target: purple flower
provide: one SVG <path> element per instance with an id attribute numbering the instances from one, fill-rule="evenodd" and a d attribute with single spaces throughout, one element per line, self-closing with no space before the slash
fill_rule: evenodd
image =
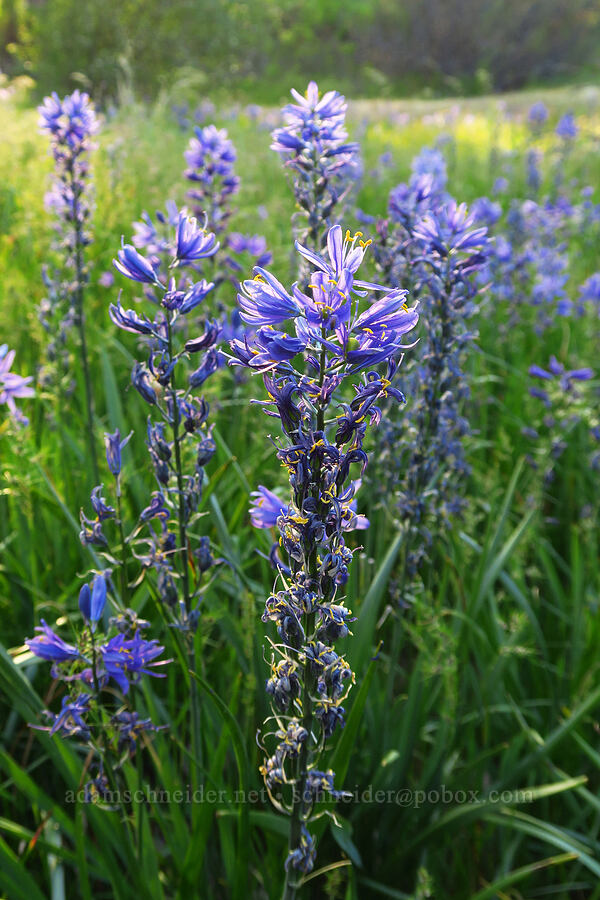
<path id="1" fill-rule="evenodd" d="M 254 326 L 278 324 L 299 314 L 300 308 L 298 304 L 288 293 L 277 279 L 263 268 L 257 267 L 254 270 L 256 274 L 255 279 L 243 281 L 242 292 L 238 294 L 238 302 L 240 309 L 240 315 L 243 321 Z"/>
<path id="2" fill-rule="evenodd" d="M 531 106 L 528 112 L 528 121 L 531 125 L 538 126 L 544 124 L 547 120 L 549 116 L 549 111 L 546 105 L 542 101 L 538 101 Z"/>
<path id="3" fill-rule="evenodd" d="M 219 368 L 220 362 L 220 356 L 219 351 L 212 349 L 208 351 L 199 367 L 190 374 L 189 379 L 189 384 L 191 388 L 196 388 L 201 387 L 208 378 Z"/>
<path id="4" fill-rule="evenodd" d="M 316 850 L 315 839 L 308 831 L 305 825 L 302 824 L 299 845 L 294 849 L 290 851 L 286 860 L 285 865 L 286 870 L 292 868 L 306 874 L 312 871 L 316 857 Z"/>
<path id="5" fill-rule="evenodd" d="M 133 310 L 123 310 L 119 299 L 116 305 L 110 303 L 109 310 L 109 315 L 114 324 L 126 331 L 139 334 L 154 334 L 155 330 L 154 324 L 146 316 L 140 316 Z"/>
<path id="6" fill-rule="evenodd" d="M 257 490 L 251 493 L 253 500 L 253 504 L 250 508 L 250 514 L 252 525 L 257 528 L 265 529 L 275 527 L 278 518 L 286 512 L 287 506 L 283 504 L 277 495 L 262 485 L 259 485 Z"/>
<path id="7" fill-rule="evenodd" d="M 320 270 L 324 272 L 332 279 L 338 280 L 345 270 L 353 275 L 362 263 L 367 247 L 370 243 L 361 240 L 362 232 L 357 232 L 352 236 L 349 230 L 344 237 L 341 225 L 335 225 L 328 231 L 327 246 L 329 260 L 296 242 L 295 247 L 301 255 Z M 364 286 L 363 282 L 356 282 L 357 287 Z M 382 290 L 386 288 L 377 286 Z"/>
<path id="8" fill-rule="evenodd" d="M 225 129 L 217 129 L 215 125 L 209 125 L 203 128 L 198 127 L 194 129 L 195 137 L 191 139 L 187 150 L 184 155 L 189 167 L 185 177 L 193 181 L 205 182 L 216 176 L 223 178 L 231 178 L 233 174 L 233 164 L 236 159 L 236 153 L 233 143 L 229 140 Z M 234 183 L 229 185 L 231 193 L 238 184 Z"/>
<path id="9" fill-rule="evenodd" d="M 28 419 L 16 408 L 15 399 L 20 399 L 33 397 L 35 393 L 30 384 L 33 380 L 33 376 L 21 376 L 10 372 L 16 352 L 8 349 L 8 345 L 4 344 L 0 346 L 0 405 L 5 403 L 14 419 L 21 424 L 28 424 Z"/>
<path id="10" fill-rule="evenodd" d="M 283 111 L 284 127 L 273 131 L 271 148 L 285 157 L 289 155 L 299 155 L 314 142 L 320 152 L 329 152 L 332 156 L 341 155 L 352 155 L 356 150 L 356 145 L 345 144 L 347 136 L 344 123 L 347 106 L 345 98 L 336 91 L 330 91 L 320 97 L 318 88 L 315 82 L 310 82 L 304 97 L 295 90 L 290 91 L 297 103 L 286 106 Z"/>
<path id="11" fill-rule="evenodd" d="M 148 260 L 139 253 L 132 245 L 122 243 L 122 249 L 118 251 L 118 259 L 112 261 L 118 271 L 126 277 L 139 283 L 154 284 L 158 283 L 158 277 L 153 267 Z"/>
<path id="12" fill-rule="evenodd" d="M 128 693 L 131 679 L 134 683 L 138 681 L 142 673 L 159 677 L 166 676 L 150 670 L 157 666 L 167 664 L 167 660 L 153 662 L 165 649 L 156 640 L 146 641 L 137 631 L 133 639 L 128 639 L 122 634 L 115 636 L 99 648 L 107 675 L 115 680 L 124 694 Z"/>
<path id="13" fill-rule="evenodd" d="M 143 364 L 136 363 L 132 371 L 131 380 L 133 385 L 147 403 L 153 406 L 157 401 L 157 395 L 150 381 L 150 374 Z"/>
<path id="14" fill-rule="evenodd" d="M 59 733 L 61 737 L 77 737 L 84 741 L 89 740 L 90 736 L 89 728 L 83 717 L 89 710 L 90 694 L 83 693 L 74 699 L 67 696 L 63 697 L 61 709 L 59 713 L 55 715 L 49 712 L 45 714 L 53 719 L 52 724 L 48 729 L 40 729 L 49 731 L 50 736 Z"/>
<path id="15" fill-rule="evenodd" d="M 363 333 L 384 337 L 386 331 L 394 331 L 403 334 L 415 327 L 418 317 L 415 308 L 407 308 L 405 301 L 408 291 L 404 290 L 393 290 L 384 297 L 374 303 L 354 321 L 351 329 L 352 333 Z"/>
<path id="16" fill-rule="evenodd" d="M 114 283 L 114 274 L 109 271 L 105 271 L 99 276 L 98 280 L 98 284 L 103 287 L 108 288 L 112 287 Z"/>
<path id="17" fill-rule="evenodd" d="M 217 341 L 222 330 L 220 325 L 216 320 L 207 323 L 206 331 L 199 337 L 194 339 L 188 340 L 185 345 L 185 349 L 189 352 L 197 352 L 212 347 Z"/>
<path id="18" fill-rule="evenodd" d="M 585 367 L 572 370 L 566 370 L 564 365 L 557 360 L 555 356 L 551 356 L 547 370 L 542 368 L 534 363 L 529 369 L 529 375 L 533 377 L 548 381 L 557 379 L 561 389 L 569 392 L 572 388 L 572 382 L 577 381 L 586 381 L 594 378 L 594 371 L 589 367 Z M 547 399 L 545 392 L 540 392 L 531 387 L 530 392 L 535 396 L 540 396 L 540 393 L 545 395 L 541 399 Z"/>
<path id="19" fill-rule="evenodd" d="M 75 646 L 68 644 L 59 637 L 42 618 L 40 626 L 36 626 L 35 630 L 39 634 L 31 639 L 26 639 L 25 643 L 31 651 L 37 656 L 47 661 L 62 662 L 76 659 L 80 657 L 80 652 Z"/>
<path id="20" fill-rule="evenodd" d="M 213 282 L 207 282 L 204 278 L 200 281 L 195 283 L 185 292 L 178 307 L 180 314 L 185 315 L 197 307 L 216 286 Z"/>
<path id="21" fill-rule="evenodd" d="M 439 149 L 435 148 L 424 147 L 412 161 L 411 168 L 413 175 L 411 179 L 411 187 L 428 182 L 429 186 L 428 193 L 440 196 L 445 190 L 448 178 L 446 161 Z"/>
<path id="22" fill-rule="evenodd" d="M 46 97 L 42 105 L 38 109 L 40 116 L 39 124 L 41 131 L 49 131 L 56 145 L 65 144 L 75 150 L 85 143 L 87 138 L 97 131 L 99 124 L 89 97 L 86 93 L 75 90 L 72 95 L 68 95 L 61 101 L 56 93 Z"/>
<path id="23" fill-rule="evenodd" d="M 402 350 L 401 336 L 414 328 L 418 320 L 416 309 L 405 306 L 406 291 L 393 291 L 379 284 L 356 280 L 354 276 L 363 259 L 369 243 L 361 240 L 361 233 L 343 235 L 341 227 L 336 225 L 329 229 L 327 240 L 328 259 L 297 243 L 296 247 L 300 254 L 317 267 L 310 280 L 312 297 L 302 293 L 295 285 L 292 297 L 271 274 L 263 269 L 258 270 L 261 280 L 244 282 L 244 293 L 238 296 L 242 318 L 251 324 L 261 324 L 253 338 L 246 337 L 229 342 L 234 356 L 232 363 L 266 371 L 290 360 L 308 346 L 329 351 L 335 360 L 345 359 L 353 365 L 353 370 L 388 359 Z M 387 295 L 361 314 L 356 311 L 352 322 L 352 295 L 363 296 L 370 291 L 383 291 Z M 282 322 L 293 318 L 294 335 L 277 330 L 270 324 Z"/>
<path id="24" fill-rule="evenodd" d="M 199 226 L 196 218 L 188 216 L 186 212 L 181 212 L 179 218 L 177 226 L 175 255 L 179 263 L 187 263 L 212 256 L 216 253 L 220 246 L 213 233 L 208 233 Z"/>
<path id="25" fill-rule="evenodd" d="M 468 214 L 466 204 L 457 205 L 453 199 L 448 204 L 437 211 L 428 214 L 421 219 L 414 228 L 414 237 L 443 257 L 448 256 L 451 252 L 472 253 L 479 250 L 487 243 L 487 227 L 472 228 L 475 222 L 473 214 Z"/>
<path id="26" fill-rule="evenodd" d="M 135 753 L 136 747 L 140 737 L 143 733 L 151 731 L 155 732 L 161 730 L 167 726 L 155 726 L 149 718 L 141 719 L 137 712 L 131 712 L 127 710 L 123 710 L 115 715 L 110 722 L 117 726 L 118 741 L 117 748 L 120 754 L 126 747 L 131 754 Z"/>
<path id="27" fill-rule="evenodd" d="M 151 502 L 148 507 L 145 508 L 140 515 L 140 522 L 146 522 L 156 518 L 166 522 L 170 515 L 169 511 L 165 505 L 165 496 L 160 492 L 153 492 L 151 496 Z"/>
<path id="28" fill-rule="evenodd" d="M 99 574 L 94 577 L 91 590 L 88 584 L 82 586 L 79 596 L 79 607 L 84 619 L 90 626 L 93 633 L 95 631 L 97 623 L 101 617 L 105 607 L 107 594 L 105 574 Z"/>
<path id="29" fill-rule="evenodd" d="M 121 470 L 121 453 L 123 449 L 129 441 L 134 431 L 131 431 L 127 437 L 121 440 L 120 431 L 118 428 L 113 434 L 105 433 L 104 437 L 105 441 L 106 455 L 107 462 L 109 469 L 113 475 L 118 476 Z"/>
<path id="30" fill-rule="evenodd" d="M 239 190 L 239 179 L 233 170 L 237 152 L 224 129 L 219 130 L 213 124 L 203 128 L 195 127 L 195 137 L 190 140 L 185 156 L 188 167 L 185 172 L 185 177 L 193 183 L 194 187 L 188 191 L 188 197 L 193 201 L 196 215 L 206 215 L 211 231 L 222 232 L 231 212 L 228 198 Z"/>
<path id="31" fill-rule="evenodd" d="M 256 333 L 255 345 L 257 352 L 253 355 L 250 363 L 251 367 L 264 370 L 275 366 L 279 363 L 288 361 L 306 348 L 306 342 L 300 338 L 289 335 L 270 326 L 262 326 Z"/>
<path id="32" fill-rule="evenodd" d="M 573 114 L 569 112 L 564 115 L 559 121 L 555 130 L 556 135 L 567 141 L 572 140 L 576 137 L 579 131 Z"/>
<path id="33" fill-rule="evenodd" d="M 476 222 L 484 224 L 488 227 L 490 227 L 497 223 L 502 214 L 502 207 L 498 202 L 494 202 L 485 196 L 479 198 L 474 201 L 471 207 L 471 214 Z"/>
<path id="34" fill-rule="evenodd" d="M 580 291 L 582 302 L 593 302 L 598 308 L 598 312 L 600 315 L 600 272 L 596 272 L 589 277 L 581 286 Z"/>

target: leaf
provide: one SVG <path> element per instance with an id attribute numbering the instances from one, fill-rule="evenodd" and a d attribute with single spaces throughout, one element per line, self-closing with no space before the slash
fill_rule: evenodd
<path id="1" fill-rule="evenodd" d="M 381 603 L 386 591 L 389 579 L 404 537 L 403 533 L 399 532 L 390 546 L 382 562 L 358 611 L 358 619 L 356 633 L 351 652 L 352 665 L 358 675 L 362 672 L 373 649 L 376 624 L 379 615 Z"/>
<path id="2" fill-rule="evenodd" d="M 40 890 L 32 877 L 24 867 L 22 863 L 0 836 L 0 884 L 6 892 L 6 896 L 14 900 L 45 900 L 44 894 Z"/>
<path id="3" fill-rule="evenodd" d="M 572 861 L 578 858 L 578 854 L 573 852 L 569 852 L 556 856 L 547 858 L 524 866 L 502 876 L 487 886 L 472 897 L 472 900 L 496 900 L 499 891 L 517 883 L 532 874 L 542 869 Z"/>
<path id="4" fill-rule="evenodd" d="M 198 674 L 190 670 L 190 674 L 210 697 L 231 735 L 238 770 L 240 794 L 244 801 L 247 797 L 249 780 L 248 763 L 246 754 L 244 737 L 237 721 L 223 701 L 206 681 Z M 242 801 L 239 805 L 238 822 L 238 838 L 236 876 L 233 891 L 233 897 L 241 900 L 247 894 L 247 884 L 249 869 L 250 836 L 249 825 L 248 803 Z"/>

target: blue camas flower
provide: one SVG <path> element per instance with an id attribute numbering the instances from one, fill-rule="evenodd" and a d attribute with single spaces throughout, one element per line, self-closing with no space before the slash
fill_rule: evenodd
<path id="1" fill-rule="evenodd" d="M 42 381 L 70 391 L 73 387 L 66 382 L 75 359 L 81 364 L 85 394 L 82 405 L 87 414 L 89 453 L 95 476 L 99 481 L 94 432 L 93 393 L 85 330 L 85 292 L 89 279 L 89 268 L 86 259 L 86 248 L 90 243 L 89 224 L 92 209 L 89 153 L 93 147 L 92 138 L 99 126 L 93 107 L 87 94 L 76 91 L 62 100 L 54 93 L 39 107 L 41 131 L 49 136 L 55 167 L 51 189 L 45 197 L 46 205 L 56 218 L 58 236 L 54 246 L 55 265 L 43 269 L 43 278 L 47 291 L 39 310 L 39 318 L 49 337 L 46 365 L 42 371 Z M 70 331 L 77 328 L 79 347 L 73 356 L 69 345 Z"/>
<path id="2" fill-rule="evenodd" d="M 81 589 L 79 596 L 79 608 L 85 621 L 90 627 L 92 631 L 96 630 L 97 624 L 103 613 L 105 607 L 107 595 L 106 582 L 104 574 L 99 574 L 94 577 L 91 589 L 86 583 Z"/>
<path id="3" fill-rule="evenodd" d="M 160 656 L 165 649 L 156 640 L 146 641 L 137 630 L 132 639 L 128 639 L 120 633 L 99 647 L 103 665 L 107 675 L 114 679 L 124 694 L 129 693 L 130 681 L 137 682 L 142 674 L 151 675 L 155 677 L 165 677 L 164 674 L 152 670 L 157 666 L 164 665 L 166 661 L 156 661 L 156 657 Z"/>
<path id="4" fill-rule="evenodd" d="M 238 294 L 238 302 L 241 319 L 252 326 L 272 326 L 292 318 L 300 312 L 300 306 L 288 293 L 277 279 L 262 267 L 255 267 L 255 278 L 242 283 L 242 292 Z"/>
<path id="5" fill-rule="evenodd" d="M 416 309 L 405 306 L 406 291 L 390 290 L 381 285 L 356 279 L 355 274 L 364 257 L 368 244 L 360 241 L 360 234 L 344 236 L 340 225 L 330 228 L 327 240 L 329 260 L 298 244 L 296 249 L 319 270 L 311 275 L 312 297 L 293 287 L 293 297 L 267 271 L 260 269 L 255 282 L 245 282 L 239 300 L 243 317 L 265 322 L 292 320 L 294 333 L 276 330 L 271 324 L 263 324 L 251 339 L 233 341 L 230 346 L 239 364 L 265 371 L 290 360 L 310 346 L 316 352 L 326 348 L 330 355 L 332 365 L 352 364 L 355 371 L 388 359 L 406 349 L 401 337 L 414 328 L 418 319 Z M 362 295 L 375 291 L 386 294 L 368 310 L 358 311 Z"/>
<path id="6" fill-rule="evenodd" d="M 109 469 L 113 475 L 117 476 L 120 474 L 122 461 L 122 451 L 131 438 L 133 431 L 127 437 L 121 440 L 119 428 L 112 434 L 105 433 L 105 438 L 106 458 Z"/>
<path id="7" fill-rule="evenodd" d="M 405 558 L 398 587 L 400 606 L 417 591 L 419 567 L 435 534 L 441 534 L 449 519 L 463 507 L 461 488 L 468 473 L 463 439 L 470 429 L 460 409 L 469 389 L 464 369 L 465 355 L 474 336 L 467 322 L 476 312 L 477 277 L 489 260 L 490 243 L 480 215 L 495 217 L 498 211 L 483 203 L 478 204 L 479 217 L 447 194 L 445 165 L 439 151 L 421 152 L 410 183 L 394 189 L 390 195 L 390 219 L 378 223 L 374 254 L 381 273 L 396 289 L 407 289 L 419 299 L 423 325 L 418 360 L 413 360 L 407 373 L 410 407 L 396 423 L 391 416 L 378 431 L 378 469 L 370 483 L 375 492 L 385 485 L 385 502 L 388 507 L 391 488 L 397 496 L 399 521 L 406 534 L 402 549 Z M 380 303 L 384 312 L 390 293 L 365 314 L 364 323 L 378 335 L 378 325 L 385 333 L 403 313 L 401 306 L 391 307 L 389 314 L 377 315 Z"/>
<path id="8" fill-rule="evenodd" d="M 159 730 L 147 719 L 142 719 L 131 709 L 114 712 L 116 687 L 125 695 L 131 695 L 131 685 L 137 683 L 143 675 L 161 676 L 155 669 L 171 661 L 159 659 L 165 648 L 156 640 L 146 640 L 141 633 L 151 626 L 125 606 L 128 595 L 128 561 L 120 493 L 121 452 L 131 435 L 122 442 L 118 431 L 106 435 L 107 462 L 115 478 L 116 510 L 102 496 L 103 486 L 99 485 L 92 490 L 90 500 L 97 519 L 91 520 L 82 513 L 82 540 L 84 544 L 111 545 L 101 529 L 112 523 L 120 548 L 109 556 L 112 568 L 95 573 L 93 579 L 80 588 L 78 604 L 83 622 L 74 624 L 76 640 L 69 644 L 42 620 L 34 637 L 24 641 L 33 654 L 52 663 L 51 676 L 64 682 L 66 692 L 59 713 L 45 711 L 44 716 L 51 721 L 48 726 L 33 726 L 65 739 L 73 739 L 83 745 L 91 761 L 94 757 L 99 773 L 98 778 L 86 785 L 86 802 L 94 802 L 108 786 L 109 772 L 111 789 L 116 789 L 124 762 L 122 751 L 127 747 L 129 757 L 135 750 L 135 739 L 141 732 Z M 162 505 L 157 501 L 153 506 L 153 518 L 162 517 Z M 116 607 L 117 615 L 104 617 L 108 603 Z M 121 590 L 117 591 L 113 570 L 118 570 Z M 130 696 L 128 705 L 135 704 Z"/>
<path id="9" fill-rule="evenodd" d="M 549 111 L 546 105 L 542 101 L 538 101 L 531 106 L 527 115 L 527 119 L 529 124 L 534 127 L 538 127 L 546 123 L 549 117 Z"/>
<path id="10" fill-rule="evenodd" d="M 579 129 L 576 123 L 573 113 L 568 112 L 559 121 L 555 130 L 556 135 L 566 141 L 574 140 L 578 133 Z"/>
<path id="11" fill-rule="evenodd" d="M 36 626 L 35 630 L 39 634 L 31 639 L 26 639 L 25 643 L 31 651 L 37 656 L 47 661 L 60 662 L 74 660 L 80 657 L 80 653 L 77 647 L 67 643 L 54 632 L 42 618 L 40 626 Z"/>
<path id="12" fill-rule="evenodd" d="M 143 550 L 136 555 L 147 575 L 155 578 L 158 594 L 172 620 L 170 624 L 187 632 L 187 640 L 198 623 L 198 610 L 203 587 L 191 563 L 194 547 L 189 545 L 188 529 L 195 519 L 202 492 L 204 472 L 216 449 L 207 421 L 209 408 L 205 401 L 191 396 L 189 392 L 203 386 L 221 364 L 217 346 L 222 326 L 215 320 L 204 321 L 204 331 L 196 338 L 183 333 L 187 322 L 216 285 L 202 278 L 190 282 L 188 274 L 197 275 L 196 263 L 215 255 L 219 247 L 214 233 L 208 232 L 184 210 L 177 212 L 169 207 L 165 230 L 161 266 L 168 266 L 169 272 L 160 280 L 150 259 L 129 245 L 120 252 L 118 269 L 128 278 L 147 284 L 152 280 L 154 290 L 147 300 L 154 303 L 154 318 L 122 308 L 120 301 L 109 309 L 110 318 L 121 330 L 142 336 L 146 345 L 146 360 L 135 362 L 132 372 L 132 384 L 154 413 L 148 418 L 147 449 L 158 489 L 139 517 L 139 527 L 146 534 L 137 543 Z M 112 472 L 117 469 L 120 435 L 110 437 L 111 457 L 108 462 Z M 182 374 L 184 363 L 192 355 L 195 368 Z M 181 276 L 182 267 L 190 268 Z"/>
<path id="13" fill-rule="evenodd" d="M 52 724 L 47 728 L 50 736 L 57 734 L 65 738 L 76 738 L 85 742 L 90 739 L 91 735 L 86 718 L 90 710 L 90 694 L 82 693 L 73 700 L 68 696 L 63 697 L 61 711 L 57 714 L 47 713 L 47 717 L 52 720 Z"/>
<path id="14" fill-rule="evenodd" d="M 34 376 L 22 376 L 10 371 L 15 357 L 15 350 L 9 350 L 8 345 L 4 344 L 0 346 L 0 405 L 6 404 L 11 415 L 18 424 L 28 424 L 28 420 L 16 406 L 15 400 L 33 397 L 36 393 L 31 385 Z"/>
<path id="15" fill-rule="evenodd" d="M 176 234 L 175 255 L 178 263 L 183 264 L 212 256 L 218 251 L 219 245 L 213 233 L 207 232 L 198 223 L 197 219 L 182 212 L 177 223 Z"/>
<path id="16" fill-rule="evenodd" d="M 157 282 L 157 275 L 155 270 L 149 261 L 137 251 L 135 247 L 129 244 L 123 242 L 122 247 L 118 252 L 118 259 L 112 261 L 118 271 L 126 277 L 139 283 L 154 284 Z"/>
<path id="17" fill-rule="evenodd" d="M 298 238 L 314 252 L 320 251 L 328 229 L 334 222 L 333 216 L 336 206 L 342 206 L 351 189 L 358 184 L 361 168 L 358 145 L 348 141 L 345 120 L 347 105 L 344 97 L 336 91 L 330 91 L 321 96 L 315 82 L 310 82 L 304 96 L 292 89 L 292 94 L 296 102 L 285 107 L 283 111 L 284 126 L 273 131 L 271 148 L 279 153 L 286 167 L 294 172 L 294 194 L 300 210 L 297 217 L 299 223 Z M 301 263 L 299 269 L 303 282 L 307 273 L 306 263 Z"/>
<path id="18" fill-rule="evenodd" d="M 68 95 L 61 101 L 56 92 L 44 98 L 43 104 L 37 109 L 40 115 L 39 126 L 42 131 L 48 131 L 57 147 L 67 147 L 73 150 L 80 149 L 98 129 L 99 124 L 89 97 L 86 93 L 75 90 L 72 95 Z"/>
<path id="19" fill-rule="evenodd" d="M 594 378 L 594 370 L 586 366 L 569 370 L 552 355 L 546 368 L 533 363 L 527 372 L 535 381 L 529 386 L 529 394 L 543 404 L 544 415 L 529 421 L 522 427 L 522 434 L 532 442 L 532 450 L 527 459 L 533 468 L 541 470 L 543 478 L 542 484 L 546 486 L 555 479 L 561 457 L 569 446 L 571 433 L 579 433 L 576 442 L 578 464 L 596 470 L 600 464 L 600 454 L 597 447 L 600 436 L 600 421 L 596 404 L 591 400 L 589 388 L 584 386 Z"/>
<path id="20" fill-rule="evenodd" d="M 277 800 L 291 815 L 289 854 L 286 862 L 287 886 L 295 886 L 299 873 L 308 873 L 314 864 L 316 846 L 308 828 L 314 805 L 324 792 L 339 797 L 333 786 L 334 772 L 321 773 L 316 764 L 323 742 L 344 725 L 344 700 L 355 679 L 348 665 L 331 644 L 348 636 L 353 617 L 338 594 L 348 578 L 353 552 L 344 542 L 347 531 L 369 527 L 365 517 L 357 513 L 355 494 L 368 460 L 362 444 L 368 428 L 381 422 L 380 400 L 403 400 L 403 395 L 392 384 L 403 349 L 401 337 L 413 329 L 419 319 L 416 310 L 406 307 L 406 292 L 355 278 L 369 244 L 333 225 L 326 236 L 327 257 L 300 244 L 296 250 L 314 267 L 309 279 L 311 297 L 295 286 L 289 292 L 263 268 L 256 282 L 245 282 L 238 301 L 245 317 L 260 324 L 254 337 L 231 341 L 232 364 L 262 371 L 268 399 L 259 402 L 266 413 L 280 421 L 282 436 L 276 444 L 278 458 L 288 473 L 289 491 L 287 502 L 261 485 L 253 494 L 252 523 L 259 528 L 277 527 L 280 538 L 270 556 L 278 573 L 278 583 L 266 601 L 263 621 L 275 625 L 280 642 L 272 645 L 271 675 L 266 684 L 277 726 L 275 752 L 266 751 L 261 771 L 268 789 L 278 791 Z M 324 117 L 336 118 L 341 104 L 332 94 L 320 108 Z M 364 369 L 373 361 L 387 361 L 386 376 Z"/>
<path id="21" fill-rule="evenodd" d="M 218 234 L 222 231 L 231 213 L 228 199 L 239 190 L 239 180 L 234 170 L 236 155 L 235 149 L 225 129 L 218 129 L 213 125 L 194 128 L 194 136 L 190 141 L 185 156 L 188 167 L 185 172 L 185 177 L 194 184 L 187 194 L 195 205 L 195 210 L 198 216 L 206 215 L 210 229 Z"/>

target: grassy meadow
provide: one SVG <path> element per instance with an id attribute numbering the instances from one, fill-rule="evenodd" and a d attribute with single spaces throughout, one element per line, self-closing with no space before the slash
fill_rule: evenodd
<path id="1" fill-rule="evenodd" d="M 354 799 L 322 805 L 336 814 L 317 820 L 318 863 L 301 896 L 352 900 L 382 897 L 445 900 L 598 900 L 600 896 L 600 649 L 598 525 L 599 473 L 587 465 L 584 428 L 574 425 L 550 486 L 530 464 L 531 442 L 522 431 L 543 419 L 539 401 L 529 395 L 528 368 L 555 355 L 569 367 L 598 365 L 599 310 L 560 319 L 538 334 L 532 306 L 515 319 L 492 282 L 481 293 L 472 326 L 479 334 L 467 361 L 471 393 L 463 411 L 471 426 L 466 510 L 435 538 L 419 596 L 404 610 L 396 604 L 403 535 L 377 447 L 357 502 L 372 524 L 349 541 L 360 544 L 346 589 L 347 605 L 357 618 L 343 650 L 356 674 L 345 727 L 324 757 Z M 68 635 L 82 579 L 98 560 L 78 539 L 80 513 L 94 484 L 78 384 L 60 409 L 50 389 L 38 386 L 36 400 L 20 402 L 31 424 L 16 429 L 0 409 L 0 892 L 9 898 L 276 898 L 281 890 L 288 827 L 263 795 L 256 731 L 270 712 L 264 687 L 268 655 L 261 613 L 273 583 L 269 535 L 251 528 L 248 495 L 260 483 L 274 489 L 286 483 L 269 440 L 274 425 L 249 398 L 262 396 L 260 377 L 237 382 L 225 367 L 205 386 L 218 449 L 209 467 L 198 526 L 223 562 L 205 594 L 195 648 L 200 679 L 202 783 L 217 799 L 191 804 L 151 799 L 123 812 L 64 799 L 81 785 L 85 758 L 66 741 L 26 727 L 59 701 L 48 668 L 22 644 L 42 618 Z M 440 145 L 448 165 L 448 191 L 460 202 L 491 195 L 495 179 L 506 176 L 509 188 L 497 198 L 507 212 L 512 198 L 527 198 L 525 155 L 532 145 L 544 151 L 542 196 L 553 196 L 557 166 L 572 196 L 588 185 L 600 204 L 600 88 L 584 87 L 463 100 L 351 102 L 347 130 L 361 145 L 365 173 L 353 203 L 368 215 L 386 216 L 389 190 L 410 177 L 410 162 L 422 147 Z M 129 308 L 134 288 L 117 275 L 111 288 L 97 283 L 144 210 L 152 214 L 170 199 L 185 204 L 184 152 L 193 127 L 181 128 L 167 94 L 150 107 L 128 101 L 105 113 L 92 163 L 95 192 L 86 311 L 97 420 L 96 439 L 104 479 L 103 431 L 135 432 L 124 456 L 124 507 L 133 524 L 153 485 L 145 447 L 146 409 L 130 382 L 137 339 L 116 331 L 107 314 L 120 289 Z M 34 110 L 20 94 L 6 91 L 0 105 L 0 338 L 16 351 L 15 372 L 34 375 L 41 365 L 45 338 L 36 310 L 45 292 L 40 272 L 51 251 L 53 222 L 43 204 L 52 162 Z M 274 273 L 287 285 L 293 280 L 293 195 L 278 157 L 268 148 L 279 111 L 223 104 L 207 120 L 226 128 L 237 150 L 236 170 L 242 180 L 230 228 L 266 236 Z M 190 751 L 183 736 L 189 715 L 190 685 L 173 670 L 164 680 L 147 679 L 137 688 L 138 708 L 169 728 L 150 736 L 142 764 L 126 769 L 131 789 L 185 791 Z M 600 225 L 569 232 L 569 296 L 599 268 Z M 172 657 L 177 650 L 151 591 L 142 582 L 132 602 Z M 580 133 L 566 151 L 558 146 L 552 126 L 568 109 L 575 113 Z M 533 137 L 526 123 L 527 109 L 541 99 L 550 109 L 551 125 Z M 235 802 L 239 790 L 258 792 L 254 802 Z M 370 232 L 351 217 L 343 226 Z M 234 287 L 219 298 L 234 306 Z M 597 373 L 589 394 L 598 405 Z"/>

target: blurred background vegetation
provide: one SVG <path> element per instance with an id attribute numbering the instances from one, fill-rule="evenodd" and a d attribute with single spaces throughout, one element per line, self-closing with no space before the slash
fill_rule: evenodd
<path id="1" fill-rule="evenodd" d="M 326 87 L 328 82 L 354 96 L 383 96 L 475 94 L 589 77 L 598 72 L 598 48 L 600 44 L 600 0 L 334 0 L 173 0 L 167 5 L 157 0 L 0 0 L 0 67 L 8 76 L 33 75 L 41 94 L 53 89 L 63 93 L 78 86 L 91 90 L 96 99 L 115 100 L 125 88 L 141 99 L 150 99 L 186 80 L 214 95 L 224 90 L 242 96 L 252 94 L 253 102 L 278 102 L 289 84 L 305 81 L 308 72 Z"/>

